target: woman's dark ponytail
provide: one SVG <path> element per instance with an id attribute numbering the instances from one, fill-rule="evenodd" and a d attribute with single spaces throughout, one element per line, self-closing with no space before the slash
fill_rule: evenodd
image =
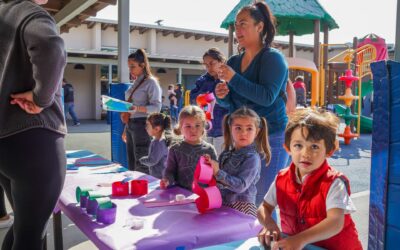
<path id="1" fill-rule="evenodd" d="M 276 31 L 275 25 L 276 23 L 275 18 L 272 13 L 269 7 L 265 2 L 261 1 L 257 1 L 257 2 L 251 5 L 248 5 L 242 8 L 238 13 L 238 14 L 242 12 L 243 11 L 248 11 L 250 16 L 254 19 L 256 24 L 262 22 L 264 25 L 263 29 L 260 35 L 260 39 L 263 43 L 265 47 L 271 47 L 273 42 Z M 240 52 L 243 49 L 239 48 L 238 48 Z"/>
<path id="2" fill-rule="evenodd" d="M 257 2 L 254 4 L 259 11 L 260 11 L 264 18 L 263 22 L 264 26 L 261 39 L 264 41 L 264 46 L 269 47 L 271 47 L 274 37 L 276 33 L 276 27 L 275 29 L 276 20 L 267 4 L 263 2 Z"/>

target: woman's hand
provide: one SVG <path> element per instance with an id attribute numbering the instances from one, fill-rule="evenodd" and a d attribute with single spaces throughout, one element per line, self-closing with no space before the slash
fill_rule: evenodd
<path id="1" fill-rule="evenodd" d="M 43 109 L 35 104 L 33 100 L 33 93 L 32 91 L 29 91 L 25 92 L 16 94 L 12 94 L 11 97 L 12 99 L 10 103 L 14 105 L 16 104 L 23 110 L 27 113 L 30 114 L 39 114 Z"/>
<path id="2" fill-rule="evenodd" d="M 127 143 L 126 129 L 124 129 L 123 134 L 122 132 L 121 138 L 124 143 Z"/>
<path id="3" fill-rule="evenodd" d="M 233 77 L 236 73 L 231 67 L 225 64 L 221 64 L 218 71 L 218 78 L 224 81 L 229 82 L 230 82 Z"/>
<path id="4" fill-rule="evenodd" d="M 216 175 L 217 174 L 219 170 L 219 166 L 218 162 L 212 159 L 210 155 L 206 154 L 204 155 L 205 161 L 205 162 L 210 165 L 213 169 L 213 175 Z"/>
<path id="5" fill-rule="evenodd" d="M 228 93 L 229 93 L 229 89 L 227 83 L 225 82 L 221 82 L 216 85 L 215 92 L 216 96 L 221 99 L 225 98 Z"/>

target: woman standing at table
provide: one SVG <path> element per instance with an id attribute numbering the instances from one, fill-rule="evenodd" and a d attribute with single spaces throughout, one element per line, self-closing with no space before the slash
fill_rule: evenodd
<path id="1" fill-rule="evenodd" d="M 132 79 L 135 79 L 134 84 L 125 92 L 125 99 L 133 104 L 133 112 L 127 117 L 123 117 L 129 114 L 127 113 L 122 113 L 121 118 L 125 125 L 125 135 L 127 147 L 128 165 L 129 169 L 149 174 L 149 168 L 140 163 L 139 159 L 147 155 L 151 139 L 146 130 L 146 118 L 151 113 L 160 112 L 161 108 L 161 89 L 157 79 L 153 77 L 147 56 L 143 49 L 139 49 L 128 56 L 128 65 Z"/>
<path id="2" fill-rule="evenodd" d="M 66 55 L 63 41 L 59 34 L 53 18 L 39 5 L 47 3 L 47 0 L 20 1 L 0 0 L 0 7 L 0 116 L 0 182 L 5 190 L 14 211 L 14 223 L 7 233 L 2 244 L 2 249 L 42 249 L 48 220 L 56 204 L 64 183 L 66 162 L 65 158 L 64 139 L 66 129 L 61 100 L 61 83 L 66 60 Z"/>
<path id="3" fill-rule="evenodd" d="M 271 148 L 271 161 L 268 167 L 263 167 L 261 171 L 261 176 L 257 186 L 257 195 L 256 204 L 260 204 L 264 196 L 279 170 L 285 167 L 288 157 L 283 147 L 284 139 L 284 130 L 287 123 L 287 117 L 285 108 L 286 98 L 286 84 L 288 76 L 288 67 L 284 57 L 281 52 L 271 47 L 275 33 L 275 20 L 268 6 L 263 2 L 258 2 L 251 5 L 243 7 L 237 14 L 235 22 L 235 31 L 241 52 L 240 54 L 233 56 L 228 60 L 227 65 L 221 65 L 219 72 L 219 78 L 225 81 L 218 84 L 215 91 L 218 98 L 218 103 L 222 106 L 228 108 L 230 113 L 243 106 L 253 109 L 261 117 L 266 118 L 268 125 L 269 137 L 269 141 Z"/>

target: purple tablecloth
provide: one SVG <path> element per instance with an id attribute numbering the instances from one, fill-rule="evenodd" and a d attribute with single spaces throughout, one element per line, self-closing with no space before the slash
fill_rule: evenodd
<path id="1" fill-rule="evenodd" d="M 149 179 L 149 194 L 140 198 L 132 196 L 121 198 L 112 198 L 112 202 L 117 203 L 117 210 L 116 223 L 109 225 L 98 224 L 95 220 L 78 206 L 75 196 L 75 190 L 77 186 L 94 188 L 111 195 L 111 187 L 97 187 L 101 183 L 110 183 L 124 179 L 127 172 L 123 173 L 103 174 L 93 174 L 83 173 L 67 175 L 63 191 L 59 200 L 58 206 L 96 246 L 102 249 L 174 249 L 179 246 L 183 246 L 188 249 L 214 245 L 237 240 L 247 239 L 256 235 L 261 228 L 253 217 L 245 215 L 232 209 L 225 207 L 211 211 L 203 215 L 199 214 L 194 203 L 185 205 L 146 208 L 141 201 L 153 198 L 160 200 L 169 200 L 174 198 L 176 194 L 192 195 L 189 191 L 176 187 L 164 191 L 156 189 L 159 180 L 138 172 L 131 172 L 134 178 Z M 131 229 L 132 219 L 138 219 L 144 221 L 144 227 L 139 230 Z"/>

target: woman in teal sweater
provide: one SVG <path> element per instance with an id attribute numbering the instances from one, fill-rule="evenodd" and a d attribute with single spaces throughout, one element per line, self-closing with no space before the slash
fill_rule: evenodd
<path id="1" fill-rule="evenodd" d="M 257 196 L 256 203 L 260 204 L 264 196 L 279 170 L 285 167 L 288 158 L 287 154 L 282 146 L 284 142 L 284 132 L 287 122 L 287 117 L 285 108 L 286 104 L 286 84 L 288 76 L 288 67 L 284 57 L 281 52 L 271 47 L 272 42 L 275 34 L 274 18 L 268 6 L 263 2 L 259 2 L 244 7 L 238 12 L 235 22 L 235 31 L 238 42 L 241 49 L 241 53 L 230 58 L 226 65 L 221 66 L 219 73 L 219 78 L 225 81 L 217 85 L 216 90 L 217 101 L 220 105 L 229 109 L 230 113 L 243 106 L 253 109 L 259 115 L 267 119 L 269 134 L 269 142 L 271 146 L 271 161 L 267 168 L 262 166 L 260 181 L 257 184 Z"/>

